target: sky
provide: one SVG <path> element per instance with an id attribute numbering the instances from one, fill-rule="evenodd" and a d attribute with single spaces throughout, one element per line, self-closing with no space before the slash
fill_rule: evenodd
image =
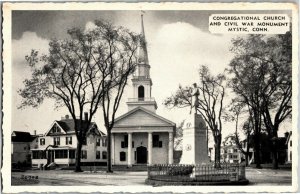
<path id="1" fill-rule="evenodd" d="M 175 92 L 179 85 L 190 85 L 195 82 L 199 82 L 198 70 L 201 65 L 207 65 L 213 74 L 215 75 L 224 71 L 233 56 L 229 49 L 233 35 L 211 34 L 208 29 L 208 18 L 210 14 L 217 13 L 229 13 L 226 11 L 147 11 L 144 15 L 144 26 L 148 49 L 149 61 L 151 68 L 150 72 L 153 83 L 152 90 L 152 95 L 156 100 L 158 105 L 157 114 L 162 116 L 178 124 L 184 120 L 189 111 L 188 109 L 168 109 L 162 104 L 165 99 Z M 140 11 L 13 11 L 12 16 L 12 60 L 13 64 L 12 73 L 12 89 L 13 93 L 12 98 L 12 130 L 33 132 L 35 129 L 39 135 L 46 132 L 50 127 L 54 120 L 59 120 L 68 113 L 67 108 L 55 109 L 53 100 L 46 100 L 42 105 L 37 108 L 18 109 L 22 98 L 17 94 L 18 89 L 22 88 L 24 79 L 30 78 L 30 70 L 25 61 L 25 56 L 29 54 L 31 49 L 35 49 L 43 53 L 47 53 L 49 40 L 52 38 L 61 39 L 67 38 L 67 29 L 74 27 L 89 28 L 95 20 L 107 20 L 119 26 L 123 26 L 139 34 L 141 29 Z M 130 81 L 123 95 L 121 104 L 116 116 L 119 116 L 127 112 L 127 107 L 126 102 L 128 98 L 132 98 L 131 85 Z M 93 119 L 97 124 L 101 130 L 105 132 L 101 111 L 98 111 Z M 225 123 L 223 127 L 223 137 L 234 131 L 234 123 Z M 284 123 L 280 134 L 291 130 L 290 123 Z M 236 11 L 233 13 L 260 13 L 250 11 L 244 12 Z M 229 101 L 230 95 L 225 96 L 227 102 Z M 273 13 L 281 13 L 278 11 L 273 11 Z M 269 13 L 269 11 L 263 11 L 263 13 Z"/>

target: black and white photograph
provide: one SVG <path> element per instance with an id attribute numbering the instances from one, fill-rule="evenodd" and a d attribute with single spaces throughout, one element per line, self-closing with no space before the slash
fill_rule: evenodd
<path id="1" fill-rule="evenodd" d="M 297 127 L 298 107 L 298 17 L 296 5 L 289 3 L 217 4 L 207 3 L 52 3 L 3 3 L 3 67 L 2 76 L 3 80 L 2 165 L 2 184 L 4 193 L 30 192 L 157 192 L 166 191 L 180 193 L 185 192 L 296 192 L 298 188 L 298 131 Z"/>

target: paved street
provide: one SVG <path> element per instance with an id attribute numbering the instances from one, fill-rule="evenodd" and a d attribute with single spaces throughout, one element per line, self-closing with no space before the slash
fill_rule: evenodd
<path id="1" fill-rule="evenodd" d="M 147 176 L 147 172 L 144 171 L 140 172 L 116 171 L 112 174 L 108 174 L 104 171 L 98 171 L 95 173 L 87 171 L 80 173 L 75 173 L 70 170 L 55 170 L 46 171 L 33 170 L 35 171 L 17 172 L 12 172 L 12 184 L 15 185 L 25 184 L 19 181 L 21 175 L 38 176 L 39 181 L 38 185 L 99 185 L 97 186 L 106 185 L 124 186 L 133 185 L 143 185 Z M 291 176 L 292 172 L 289 170 L 283 170 L 261 169 L 247 168 L 246 172 L 246 176 L 249 180 L 251 185 L 255 186 L 258 185 L 291 185 Z"/>

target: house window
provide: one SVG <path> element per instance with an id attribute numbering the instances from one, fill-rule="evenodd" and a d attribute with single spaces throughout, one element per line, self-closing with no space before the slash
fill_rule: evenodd
<path id="1" fill-rule="evenodd" d="M 37 151 L 32 151 L 32 159 L 42 159 L 46 158 L 46 153 L 41 150 Z"/>
<path id="2" fill-rule="evenodd" d="M 124 135 L 124 139 L 121 143 L 121 148 L 127 148 L 128 146 L 128 135 Z"/>
<path id="3" fill-rule="evenodd" d="M 41 138 L 40 141 L 40 145 L 45 145 L 45 138 Z"/>
<path id="4" fill-rule="evenodd" d="M 108 152 L 104 151 L 102 153 L 102 159 L 107 159 L 107 153 Z"/>
<path id="5" fill-rule="evenodd" d="M 100 138 L 97 138 L 96 141 L 96 146 L 100 146 L 100 142 L 101 142 Z"/>
<path id="6" fill-rule="evenodd" d="M 60 133 L 61 131 L 61 129 L 56 125 L 54 125 L 52 129 L 52 132 L 55 133 Z"/>
<path id="7" fill-rule="evenodd" d="M 161 148 L 162 146 L 162 141 L 159 141 L 159 135 L 153 135 L 153 143 L 152 141 L 153 147 L 157 147 Z"/>
<path id="8" fill-rule="evenodd" d="M 120 161 L 126 161 L 126 153 L 124 152 L 120 152 Z"/>
<path id="9" fill-rule="evenodd" d="M 87 145 L 87 138 L 83 138 L 82 146 L 83 145 Z"/>
<path id="10" fill-rule="evenodd" d="M 71 159 L 75 159 L 75 150 L 69 150 L 69 158 Z"/>
<path id="11" fill-rule="evenodd" d="M 106 139 L 102 139 L 102 146 L 105 147 L 107 146 L 107 140 Z"/>
<path id="12" fill-rule="evenodd" d="M 66 145 L 72 145 L 72 137 L 70 136 L 71 137 L 66 137 Z"/>
<path id="13" fill-rule="evenodd" d="M 290 147 L 292 147 L 292 139 L 290 142 Z"/>
<path id="14" fill-rule="evenodd" d="M 81 159 L 87 159 L 87 151 L 85 150 L 81 150 Z"/>
<path id="15" fill-rule="evenodd" d="M 68 158 L 68 150 L 55 150 L 55 158 L 59 159 L 62 158 Z"/>
<path id="16" fill-rule="evenodd" d="M 60 137 L 55 137 L 53 138 L 54 142 L 54 145 L 60 145 Z"/>
<path id="17" fill-rule="evenodd" d="M 100 159 L 100 151 L 96 151 L 96 159 Z"/>
<path id="18" fill-rule="evenodd" d="M 233 152 L 235 152 L 235 153 L 239 151 L 236 149 L 234 149 Z"/>

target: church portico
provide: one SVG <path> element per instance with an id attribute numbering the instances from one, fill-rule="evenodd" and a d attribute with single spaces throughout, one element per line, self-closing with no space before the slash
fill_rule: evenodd
<path id="1" fill-rule="evenodd" d="M 172 164 L 173 162 L 173 131 L 164 131 L 158 132 L 153 131 L 147 132 L 146 130 L 142 130 L 139 132 L 121 132 L 123 131 L 113 132 L 112 135 L 113 140 L 112 153 L 113 158 L 112 163 L 114 165 L 126 165 L 129 167 L 136 164 Z"/>
<path id="2" fill-rule="evenodd" d="M 128 112 L 117 118 L 115 120 L 114 126 L 112 130 L 112 165 L 126 165 L 129 167 L 136 164 L 173 164 L 173 159 L 174 135 L 176 127 L 175 123 L 164 118 L 156 114 L 157 104 L 155 100 L 152 96 L 152 80 L 150 74 L 150 68 L 146 44 L 142 41 L 139 46 L 138 55 L 138 63 L 133 77 L 131 81 L 132 83 L 132 96 L 127 100 Z M 142 30 L 141 35 L 145 38 L 143 22 L 143 16 L 142 19 Z"/>

